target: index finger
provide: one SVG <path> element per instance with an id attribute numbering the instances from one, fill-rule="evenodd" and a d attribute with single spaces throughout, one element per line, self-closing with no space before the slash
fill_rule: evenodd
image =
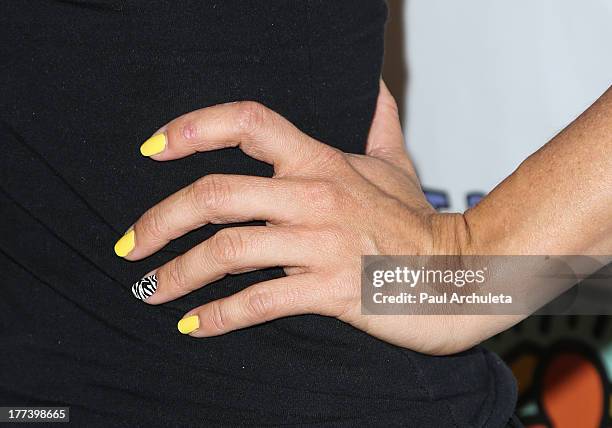
<path id="1" fill-rule="evenodd" d="M 158 161 L 172 160 L 185 157 L 195 153 L 231 147 L 238 147 L 251 157 L 276 166 L 275 170 L 281 167 L 290 169 L 305 162 L 313 156 L 317 150 L 331 149 L 303 133 L 283 117 L 259 103 L 251 101 L 245 101 L 218 105 L 197 110 L 176 118 L 161 129 L 141 146 L 141 153 Z"/>

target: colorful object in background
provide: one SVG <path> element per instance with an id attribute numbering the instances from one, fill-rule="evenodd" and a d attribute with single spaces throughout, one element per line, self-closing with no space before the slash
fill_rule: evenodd
<path id="1" fill-rule="evenodd" d="M 428 201 L 436 210 L 445 209 L 449 208 L 451 204 L 449 193 L 444 191 L 439 190 L 423 189 L 425 195 Z M 479 192 L 469 192 L 466 196 L 467 207 L 470 208 L 477 204 L 486 194 Z"/>
<path id="2" fill-rule="evenodd" d="M 535 316 L 527 319 L 513 328 L 489 340 L 485 345 L 500 354 L 511 368 L 517 378 L 519 394 L 517 414 L 527 428 L 599 428 L 612 427 L 612 400 L 611 396 L 612 362 L 612 318 L 605 316 Z"/>
<path id="3" fill-rule="evenodd" d="M 450 207 L 450 199 L 447 192 L 427 189 L 422 189 L 428 201 L 436 210 L 445 209 Z"/>
<path id="4" fill-rule="evenodd" d="M 485 194 L 478 192 L 471 192 L 467 194 L 466 200 L 468 208 L 470 208 L 476 205 L 485 195 Z"/>

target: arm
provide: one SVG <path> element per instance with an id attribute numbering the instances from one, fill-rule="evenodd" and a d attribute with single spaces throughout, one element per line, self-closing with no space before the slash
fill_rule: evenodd
<path id="1" fill-rule="evenodd" d="M 469 239 L 467 252 L 481 254 L 507 254 L 612 255 L 612 87 L 592 106 L 567 128 L 523 162 L 517 170 L 505 180 L 475 207 L 464 214 Z"/>

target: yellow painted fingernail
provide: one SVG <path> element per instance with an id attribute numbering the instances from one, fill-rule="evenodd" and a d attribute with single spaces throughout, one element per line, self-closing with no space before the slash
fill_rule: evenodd
<path id="1" fill-rule="evenodd" d="M 118 257 L 123 257 L 127 256 L 134 248 L 135 246 L 135 230 L 130 230 L 119 239 L 114 246 L 114 250 Z"/>
<path id="2" fill-rule="evenodd" d="M 166 137 L 164 133 L 161 133 L 154 135 L 147 140 L 141 145 L 140 149 L 141 155 L 149 157 L 158 154 L 164 151 L 166 146 Z"/>
<path id="3" fill-rule="evenodd" d="M 178 330 L 183 334 L 187 334 L 191 333 L 199 328 L 199 316 L 190 316 L 180 320 L 178 323 Z"/>

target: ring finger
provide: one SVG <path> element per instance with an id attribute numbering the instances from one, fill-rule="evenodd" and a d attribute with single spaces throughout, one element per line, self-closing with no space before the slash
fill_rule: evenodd
<path id="1" fill-rule="evenodd" d="M 311 260 L 308 243 L 304 233 L 281 226 L 247 226 L 223 229 L 210 238 L 182 255 L 177 257 L 144 277 L 132 286 L 134 296 L 150 304 L 161 304 L 178 298 L 230 274 L 272 267 L 302 267 L 308 265 Z"/>

